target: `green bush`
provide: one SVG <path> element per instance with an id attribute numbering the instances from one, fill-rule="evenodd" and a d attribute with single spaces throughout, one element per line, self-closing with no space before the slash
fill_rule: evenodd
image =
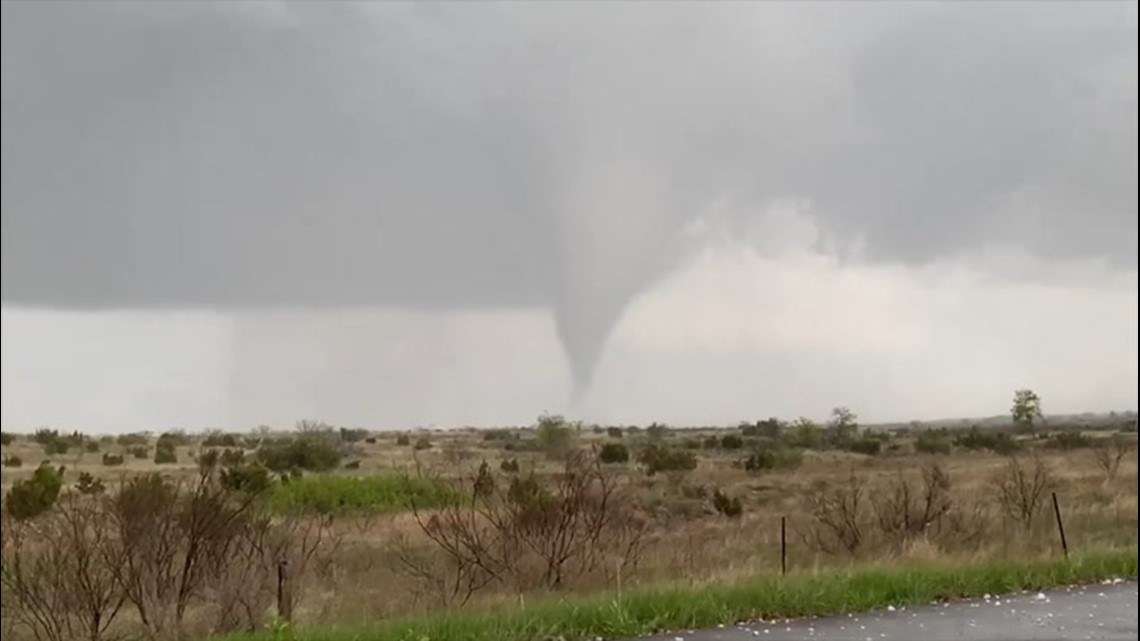
<path id="1" fill-rule="evenodd" d="M 755 472 L 782 469 L 793 469 L 800 466 L 803 460 L 803 451 L 799 449 L 778 447 L 765 447 L 756 450 L 748 458 L 743 461 L 743 466 L 746 471 Z"/>
<path id="2" fill-rule="evenodd" d="M 703 445 L 704 449 L 716 449 L 720 447 L 720 440 L 715 435 L 711 435 L 706 437 L 703 441 Z"/>
<path id="3" fill-rule="evenodd" d="M 916 452 L 927 454 L 950 454 L 952 447 L 952 441 L 948 432 L 942 429 L 933 429 L 920 431 L 915 441 L 915 448 Z"/>
<path id="4" fill-rule="evenodd" d="M 800 418 L 792 424 L 786 438 L 788 445 L 799 448 L 817 450 L 822 448 L 824 441 L 822 429 L 814 422 L 806 418 Z"/>
<path id="5" fill-rule="evenodd" d="M 723 449 L 732 450 L 743 448 L 744 443 L 743 439 L 741 436 L 734 434 L 725 434 L 720 440 L 720 445 Z"/>
<path id="6" fill-rule="evenodd" d="M 0 445 L 6 446 L 11 444 L 16 438 L 15 434 L 10 433 L 6 432 L 0 432 Z"/>
<path id="7" fill-rule="evenodd" d="M 618 439 L 623 438 L 623 432 L 621 428 L 614 426 L 606 428 L 606 433 L 608 437 Z"/>
<path id="8" fill-rule="evenodd" d="M 413 449 L 419 451 L 430 449 L 434 446 L 429 439 L 425 437 L 421 437 L 414 443 Z"/>
<path id="9" fill-rule="evenodd" d="M 81 472 L 78 481 L 75 486 L 77 491 L 82 494 L 87 495 L 102 494 L 105 490 L 105 486 L 102 480 L 86 472 Z"/>
<path id="10" fill-rule="evenodd" d="M 142 446 L 131 446 L 128 450 L 132 457 L 138 459 L 145 459 L 149 458 L 149 448 Z"/>
<path id="11" fill-rule="evenodd" d="M 741 516 L 743 511 L 743 506 L 741 500 L 737 497 L 730 497 L 718 488 L 713 495 L 713 504 L 714 508 L 718 513 L 731 518 L 735 518 Z"/>
<path id="12" fill-rule="evenodd" d="M 506 429 L 490 429 L 483 431 L 482 438 L 485 441 L 506 441 L 515 439 L 517 436 L 512 430 Z"/>
<path id="13" fill-rule="evenodd" d="M 10 455 L 12 456 L 5 456 L 3 459 L 3 466 L 6 467 L 17 468 L 22 467 L 22 459 L 18 456 Z"/>
<path id="14" fill-rule="evenodd" d="M 277 514 L 338 514 L 390 513 L 408 510 L 414 503 L 415 509 L 431 509 L 443 506 L 457 498 L 454 489 L 443 480 L 414 478 L 394 475 L 380 475 L 368 477 L 322 476 L 304 477 L 275 485 L 267 498 L 267 508 Z"/>
<path id="15" fill-rule="evenodd" d="M 405 434 L 401 434 L 396 437 L 395 443 L 399 446 L 405 446 L 410 445 L 410 439 L 409 435 Z"/>
<path id="16" fill-rule="evenodd" d="M 116 441 L 119 445 L 127 447 L 134 446 L 145 446 L 149 444 L 149 436 L 144 433 L 130 433 L 128 434 L 119 435 L 116 439 Z"/>
<path id="17" fill-rule="evenodd" d="M 1050 435 L 1045 445 L 1051 449 L 1070 450 L 1092 447 L 1093 443 L 1092 438 L 1078 431 L 1062 431 Z"/>
<path id="18" fill-rule="evenodd" d="M 356 443 L 361 441 L 368 437 L 368 431 L 364 429 L 350 428 L 339 428 L 340 441 L 347 443 Z"/>
<path id="19" fill-rule="evenodd" d="M 228 449 L 228 448 L 221 451 L 219 458 L 220 463 L 226 467 L 233 467 L 241 465 L 246 462 L 245 452 L 240 449 Z"/>
<path id="20" fill-rule="evenodd" d="M 175 430 L 173 431 L 165 432 L 158 437 L 157 444 L 159 445 L 166 443 L 173 447 L 186 446 L 191 444 L 191 440 L 184 430 Z"/>
<path id="21" fill-rule="evenodd" d="M 851 452 L 874 456 L 879 454 L 882 450 L 883 444 L 882 440 L 869 435 L 864 435 L 860 437 L 850 441 L 846 444 L 846 449 Z"/>
<path id="22" fill-rule="evenodd" d="M 361 464 L 361 460 L 354 460 L 349 462 L 344 465 L 344 469 L 349 470 L 355 470 L 360 468 Z"/>
<path id="23" fill-rule="evenodd" d="M 28 519 L 33 518 L 51 509 L 58 497 L 63 485 L 64 467 L 56 469 L 46 462 L 37 467 L 31 478 L 15 482 L 4 498 L 4 506 L 9 515 L 17 519 Z"/>
<path id="24" fill-rule="evenodd" d="M 758 421 L 754 424 L 742 423 L 740 427 L 743 436 L 750 436 L 763 437 L 775 440 L 781 439 L 783 435 L 784 426 L 778 419 L 773 417 L 762 421 Z"/>
<path id="25" fill-rule="evenodd" d="M 43 448 L 46 455 L 49 456 L 62 455 L 67 453 L 70 448 L 70 443 L 66 440 L 58 438 L 43 444 Z"/>
<path id="26" fill-rule="evenodd" d="M 639 461 L 644 465 L 646 474 L 652 476 L 659 472 L 682 472 L 694 470 L 697 465 L 697 457 L 693 452 L 682 450 L 673 449 L 661 444 L 653 443 L 644 449 L 639 456 Z"/>
<path id="27" fill-rule="evenodd" d="M 535 430 L 535 439 L 549 456 L 557 457 L 566 454 L 573 446 L 575 434 L 573 429 L 561 415 L 543 414 L 538 420 Z"/>
<path id="28" fill-rule="evenodd" d="M 702 448 L 702 442 L 695 438 L 688 438 L 683 440 L 682 445 L 687 449 L 694 450 L 698 450 Z"/>
<path id="29" fill-rule="evenodd" d="M 155 464 L 172 464 L 177 463 L 177 456 L 175 446 L 169 441 L 164 441 L 160 438 L 156 446 L 154 460 Z"/>
<path id="30" fill-rule="evenodd" d="M 629 453 L 628 449 L 624 444 L 618 443 L 605 443 L 599 451 L 598 456 L 600 461 L 604 463 L 626 463 L 629 459 Z"/>
<path id="31" fill-rule="evenodd" d="M 124 464 L 124 457 L 121 455 L 117 455 L 109 453 L 104 453 L 102 456 L 102 464 L 105 466 L 118 466 Z"/>
<path id="32" fill-rule="evenodd" d="M 497 485 L 496 481 L 486 460 L 483 460 L 479 468 L 473 484 L 473 495 L 478 498 L 489 499 L 494 495 Z"/>
<path id="33" fill-rule="evenodd" d="M 226 465 L 223 458 L 224 467 L 219 476 L 219 481 L 224 488 L 252 495 L 260 494 L 269 490 L 273 485 L 273 481 L 268 470 L 258 462 L 250 463 L 241 462 L 235 465 Z"/>
<path id="34" fill-rule="evenodd" d="M 654 422 L 646 428 L 646 432 L 647 436 L 653 439 L 663 439 L 669 435 L 669 428 L 665 425 Z"/>
<path id="35" fill-rule="evenodd" d="M 966 433 L 958 435 L 954 441 L 955 445 L 969 450 L 988 449 L 1000 455 L 1008 455 L 1020 449 L 1020 444 L 1006 432 L 998 432 L 994 431 L 984 432 L 976 425 L 970 428 Z"/>
<path id="36" fill-rule="evenodd" d="M 326 471 L 334 469 L 339 465 L 342 455 L 339 443 L 323 434 L 315 433 L 313 434 L 302 434 L 290 439 L 273 443 L 263 443 L 256 453 L 256 458 L 272 471 L 281 472 L 296 469 L 312 471 Z"/>
<path id="37" fill-rule="evenodd" d="M 41 445 L 47 445 L 50 443 L 60 440 L 60 436 L 57 430 L 45 428 L 37 428 L 33 434 L 33 441 Z"/>
<path id="38" fill-rule="evenodd" d="M 225 433 L 218 431 L 213 431 L 205 436 L 202 442 L 202 447 L 223 447 L 227 448 L 236 447 L 240 444 L 237 435 Z"/>
<path id="39" fill-rule="evenodd" d="M 100 445 L 98 441 L 94 440 L 87 440 L 84 446 L 85 451 L 89 453 L 97 453 L 100 449 Z"/>
<path id="40" fill-rule="evenodd" d="M 505 459 L 501 461 L 500 466 L 501 471 L 505 473 L 518 473 L 519 469 L 519 464 L 517 460 L 513 458 L 511 459 Z"/>

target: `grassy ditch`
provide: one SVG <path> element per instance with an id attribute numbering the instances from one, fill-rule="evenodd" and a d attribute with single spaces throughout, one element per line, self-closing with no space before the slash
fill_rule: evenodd
<path id="1" fill-rule="evenodd" d="M 957 566 L 874 566 L 827 573 L 758 578 L 736 584 L 639 589 L 619 596 L 540 601 L 510 610 L 490 612 L 462 611 L 355 626 L 328 626 L 227 637 L 230 641 L 290 638 L 300 641 L 535 641 L 553 638 L 568 640 L 631 637 L 659 631 L 701 628 L 759 618 L 820 616 L 865 611 L 890 605 L 916 605 L 938 600 L 1013 592 L 1137 575 L 1137 549 L 1089 554 L 1070 560 L 999 561 Z"/>

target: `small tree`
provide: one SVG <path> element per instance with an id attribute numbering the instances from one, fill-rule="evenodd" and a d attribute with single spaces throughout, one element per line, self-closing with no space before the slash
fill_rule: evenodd
<path id="1" fill-rule="evenodd" d="M 1093 450 L 1094 462 L 1105 473 L 1106 481 L 1110 481 L 1115 478 L 1120 464 L 1125 457 L 1136 449 L 1136 443 L 1119 435 L 1115 435 L 1106 439 L 1101 439 Z"/>
<path id="2" fill-rule="evenodd" d="M 1021 431 L 1035 433 L 1036 420 L 1043 418 L 1043 416 L 1040 397 L 1030 389 L 1015 390 L 1011 411 L 1011 415 L 1014 425 Z"/>
<path id="3" fill-rule="evenodd" d="M 1021 523 L 1028 529 L 1044 503 L 1045 497 L 1055 484 L 1052 472 L 1041 457 L 1035 452 L 1031 455 L 1032 465 L 1028 470 L 1016 456 L 1010 456 L 1006 469 L 998 478 L 998 500 L 1004 511 L 1012 518 Z"/>
<path id="4" fill-rule="evenodd" d="M 806 542 L 821 551 L 832 554 L 844 551 L 848 554 L 854 556 L 864 542 L 864 535 L 866 504 L 866 493 L 862 479 L 852 473 L 847 482 L 836 484 L 821 482 L 815 484 L 807 495 L 807 499 L 812 523 L 810 529 L 804 537 Z"/>
<path id="5" fill-rule="evenodd" d="M 922 469 L 922 481 L 920 485 L 913 485 L 900 469 L 895 479 L 885 488 L 871 495 L 872 504 L 880 529 L 897 546 L 926 532 L 929 527 L 952 509 L 950 476 L 937 464 Z"/>
<path id="6" fill-rule="evenodd" d="M 535 431 L 536 439 L 546 454 L 555 458 L 563 456 L 573 447 L 574 431 L 560 415 L 543 414 L 538 420 Z"/>
<path id="7" fill-rule="evenodd" d="M 794 422 L 791 427 L 789 440 L 791 445 L 806 449 L 820 449 L 823 440 L 821 430 L 817 424 L 808 418 L 801 417 Z"/>
<path id="8" fill-rule="evenodd" d="M 481 464 L 473 483 L 473 493 L 476 498 L 487 499 L 493 496 L 496 490 L 497 484 L 489 465 L 485 459 Z"/>
<path id="9" fill-rule="evenodd" d="M 8 522 L 4 523 L 3 559 L 0 565 L 0 578 L 4 591 L 4 614 L 30 631 L 35 638 L 44 641 L 101 640 L 125 603 L 125 595 L 112 570 L 118 563 L 117 547 L 101 501 L 69 493 L 62 497 L 56 510 L 36 520 Z"/>
<path id="10" fill-rule="evenodd" d="M 828 423 L 828 437 L 834 447 L 846 448 L 857 438 L 859 426 L 857 415 L 846 407 L 837 407 L 832 410 L 831 418 Z"/>

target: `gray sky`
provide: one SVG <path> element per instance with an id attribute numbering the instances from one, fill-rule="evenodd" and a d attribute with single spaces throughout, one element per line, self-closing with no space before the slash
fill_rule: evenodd
<path id="1" fill-rule="evenodd" d="M 1135 2 L 1011 3 L 423 3 L 2 3 L 3 423 L 13 428 L 48 423 L 95 429 L 285 423 L 304 416 L 375 426 L 519 423 L 546 409 L 602 421 L 724 422 L 773 414 L 819 416 L 838 403 L 880 419 L 1003 412 L 1014 387 L 1035 386 L 1054 410 L 1135 408 L 1137 400 L 1137 6 Z"/>

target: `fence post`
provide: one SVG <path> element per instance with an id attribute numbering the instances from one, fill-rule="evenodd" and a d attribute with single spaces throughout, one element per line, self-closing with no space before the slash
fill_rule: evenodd
<path id="1" fill-rule="evenodd" d="M 781 574 L 786 575 L 787 566 L 786 561 L 786 517 L 781 515 L 781 527 L 780 531 L 781 543 Z"/>
<path id="2" fill-rule="evenodd" d="M 288 564 L 287 560 L 281 559 L 278 564 L 277 609 L 279 618 L 286 622 L 292 623 L 292 589 Z"/>
<path id="3" fill-rule="evenodd" d="M 1068 549 L 1066 536 L 1064 528 L 1058 500 L 1056 492 L 1052 492 L 1052 501 L 1056 520 L 1058 527 L 1062 547 L 1065 557 L 1068 558 Z"/>

